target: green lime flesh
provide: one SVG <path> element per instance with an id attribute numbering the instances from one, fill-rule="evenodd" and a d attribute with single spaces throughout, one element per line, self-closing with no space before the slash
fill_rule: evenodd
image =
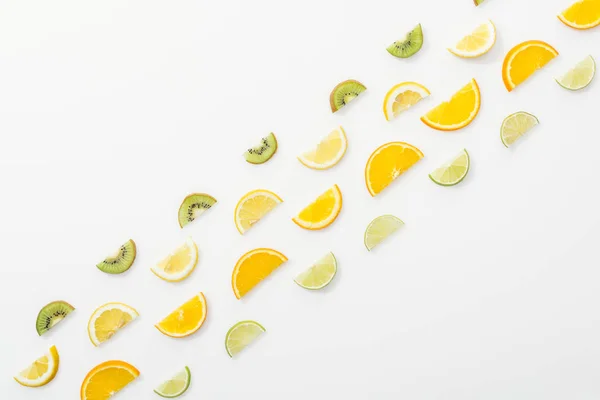
<path id="1" fill-rule="evenodd" d="M 318 290 L 324 288 L 332 281 L 336 274 L 337 270 L 337 262 L 333 253 L 329 253 L 320 259 L 313 265 L 298 275 L 294 280 L 299 286 L 309 290 Z"/>
<path id="2" fill-rule="evenodd" d="M 374 249 L 378 245 L 404 225 L 404 222 L 398 218 L 392 215 L 383 215 L 376 218 L 370 223 L 365 231 L 364 238 L 365 247 L 370 251 Z"/>
<path id="3" fill-rule="evenodd" d="M 418 24 L 414 29 L 407 33 L 404 39 L 396 41 L 391 45 L 387 47 L 387 51 L 392 55 L 399 58 L 408 58 L 412 56 L 418 52 L 422 47 L 424 39 L 421 24 Z"/>
<path id="4" fill-rule="evenodd" d="M 583 89 L 591 83 L 595 75 L 596 66 L 594 58 L 590 55 L 589 55 L 561 77 L 556 78 L 556 82 L 562 87 L 568 90 L 575 91 Z"/>
<path id="5" fill-rule="evenodd" d="M 470 169 L 470 158 L 466 149 L 463 149 L 458 156 L 457 156 L 451 161 L 445 164 L 430 174 L 429 175 L 430 179 L 437 184 L 443 186 L 453 186 L 463 181 Z"/>
<path id="6" fill-rule="evenodd" d="M 168 380 L 160 384 L 154 391 L 158 395 L 165 398 L 175 398 L 180 396 L 187 391 L 190 385 L 191 381 L 191 373 L 188 367 L 186 365 L 184 368 Z"/>
<path id="7" fill-rule="evenodd" d="M 520 111 L 512 114 L 505 118 L 501 127 L 501 140 L 505 147 L 509 147 L 517 141 L 522 136 L 534 127 L 539 124 L 539 120 L 533 115 L 529 113 Z"/>
<path id="8" fill-rule="evenodd" d="M 230 357 L 233 357 L 240 352 L 267 330 L 262 325 L 255 321 L 249 320 L 244 321 L 240 321 L 230 328 L 226 335 L 225 342 L 225 347 L 227 352 Z"/>

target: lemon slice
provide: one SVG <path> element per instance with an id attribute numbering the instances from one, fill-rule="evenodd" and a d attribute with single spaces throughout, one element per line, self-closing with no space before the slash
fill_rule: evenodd
<path id="1" fill-rule="evenodd" d="M 556 82 L 563 88 L 574 91 L 582 89 L 589 85 L 593 79 L 595 75 L 596 66 L 593 57 L 589 55 L 561 77 L 556 78 Z"/>
<path id="2" fill-rule="evenodd" d="M 51 346 L 46 354 L 39 358 L 13 378 L 21 385 L 29 387 L 39 387 L 47 384 L 55 378 L 59 367 L 59 355 L 55 346 Z"/>
<path id="3" fill-rule="evenodd" d="M 162 333 L 173 338 L 180 338 L 188 336 L 198 331 L 205 321 L 207 314 L 207 303 L 204 294 L 201 292 L 179 307 L 154 326 Z"/>
<path id="4" fill-rule="evenodd" d="M 459 57 L 466 58 L 473 58 L 481 56 L 489 51 L 494 46 L 496 39 L 496 30 L 494 24 L 488 20 L 475 28 L 472 32 L 461 39 L 453 46 L 449 47 L 448 50 L 453 54 Z"/>
<path id="5" fill-rule="evenodd" d="M 323 288 L 329 284 L 334 278 L 337 271 L 337 262 L 333 253 L 329 253 L 321 258 L 313 265 L 303 272 L 298 275 L 294 280 L 298 285 L 306 289 L 313 290 L 318 290 Z"/>
<path id="6" fill-rule="evenodd" d="M 244 321 L 240 321 L 230 328 L 226 335 L 225 342 L 226 351 L 230 357 L 233 357 L 241 351 L 266 331 L 264 327 L 256 321 L 248 320 Z"/>
<path id="7" fill-rule="evenodd" d="M 403 221 L 392 215 L 383 215 L 374 219 L 368 226 L 364 235 L 364 241 L 366 248 L 370 251 L 382 242 L 389 236 L 398 230 L 402 226 L 404 225 Z"/>
<path id="8" fill-rule="evenodd" d="M 317 230 L 325 228 L 334 222 L 340 213 L 342 206 L 342 194 L 338 186 L 335 185 L 322 194 L 313 202 L 302 210 L 297 216 L 292 219 L 294 223 L 303 228 L 309 230 Z"/>
<path id="9" fill-rule="evenodd" d="M 348 145 L 346 135 L 344 130 L 340 125 L 339 129 L 334 130 L 321 140 L 315 148 L 299 156 L 298 160 L 307 167 L 313 169 L 322 170 L 330 168 L 337 164 L 344 156 Z"/>
<path id="10" fill-rule="evenodd" d="M 389 121 L 395 118 L 400 114 L 430 95 L 429 89 L 415 82 L 403 82 L 392 87 L 385 96 L 383 106 L 384 117 Z"/>
<path id="11" fill-rule="evenodd" d="M 89 320 L 87 329 L 90 340 L 95 347 L 108 340 L 117 333 L 120 329 L 124 327 L 139 316 L 138 312 L 133 308 L 124 303 L 108 303 L 97 308 L 93 313 Z"/>
<path id="12" fill-rule="evenodd" d="M 179 247 L 172 253 L 165 258 L 156 265 L 151 267 L 151 271 L 157 276 L 164 280 L 171 282 L 176 282 L 184 280 L 192 273 L 196 266 L 198 259 L 198 250 L 194 241 L 189 237 L 184 244 Z"/>
<path id="13" fill-rule="evenodd" d="M 501 139 L 503 144 L 507 147 L 511 146 L 516 141 L 527 132 L 535 126 L 539 124 L 539 120 L 533 115 L 526 112 L 516 112 L 505 118 L 501 127 Z"/>
<path id="14" fill-rule="evenodd" d="M 470 158 L 466 149 L 463 149 L 453 160 L 445 164 L 434 171 L 429 176 L 432 181 L 443 186 L 452 186 L 461 182 L 466 176 L 469 171 L 470 165 Z"/>
<path id="15" fill-rule="evenodd" d="M 162 397 L 169 398 L 175 398 L 180 396 L 186 392 L 191 382 L 191 373 L 188 367 L 186 366 L 171 378 L 167 380 L 154 389 L 154 392 Z"/>
<path id="16" fill-rule="evenodd" d="M 271 191 L 259 189 L 248 193 L 239 200 L 234 211 L 234 219 L 236 227 L 242 235 L 267 214 L 273 210 L 277 205 L 283 202 L 281 198 Z"/>

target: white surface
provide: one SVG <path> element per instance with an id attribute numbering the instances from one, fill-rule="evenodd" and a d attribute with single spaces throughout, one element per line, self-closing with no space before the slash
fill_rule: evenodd
<path id="1" fill-rule="evenodd" d="M 600 275 L 597 258 L 600 193 L 597 187 L 599 81 L 580 93 L 565 92 L 552 79 L 590 53 L 599 60 L 600 28 L 582 33 L 563 26 L 555 15 L 570 3 L 566 0 L 489 0 L 477 9 L 469 1 L 302 1 L 293 5 L 280 1 L 29 1 L 4 0 L 0 7 L 0 156 L 3 189 L 0 230 L 3 258 L 0 297 L 5 308 L 0 335 L 0 398 L 21 400 L 77 398 L 83 376 L 99 362 L 121 358 L 140 368 L 141 378 L 117 397 L 122 400 L 155 398 L 151 388 L 187 364 L 194 377 L 187 399 L 228 399 L 240 396 L 251 399 L 597 399 L 599 391 Z M 426 153 L 423 161 L 377 198 L 370 198 L 364 185 L 363 167 L 372 150 L 393 139 L 410 142 Z M 483 102 L 480 114 L 468 128 L 451 134 L 424 127 L 418 117 L 474 77 L 481 86 Z M 502 56 L 516 43 L 531 39 L 543 39 L 557 47 L 561 56 L 512 93 L 506 92 L 501 79 Z M 239 255 L 258 246 L 274 247 L 291 260 L 243 301 L 236 300 L 230 288 L 230 274 Z M 176 341 L 160 334 L 152 325 L 199 290 L 207 296 L 210 314 L 203 328 L 191 338 Z M 140 318 L 100 348 L 93 348 L 86 335 L 86 323 L 94 308 L 108 301 L 122 301 L 138 309 Z M 343 190 L 344 208 L 336 224 L 321 232 L 302 231 L 289 218 L 334 182 Z M 294 157 L 341 123 L 349 136 L 349 152 L 336 168 L 323 172 L 305 169 Z M 148 268 L 188 235 L 200 245 L 200 265 L 189 279 L 179 284 L 163 283 Z M 242 238 L 232 223 L 235 203 L 245 192 L 258 188 L 275 190 L 286 202 Z M 459 60 L 444 47 L 487 17 L 495 22 L 500 37 L 491 52 L 479 60 Z M 433 96 L 398 120 L 386 123 L 380 105 L 390 86 L 407 79 L 422 82 Z M 40 390 L 21 388 L 10 377 L 53 343 L 58 346 L 62 364 L 55 381 Z M 329 250 L 339 261 L 339 274 L 327 291 L 312 293 L 295 286 L 293 277 Z M 232 361 L 223 346 L 225 331 L 238 320 L 251 318 L 268 328 L 261 341 Z M 407 222 L 399 236 L 369 254 L 363 246 L 363 230 L 373 217 L 390 212 Z M 426 174 L 466 147 L 473 158 L 471 174 L 456 188 L 433 185 Z M 503 117 L 521 109 L 537 115 L 542 123 L 514 149 L 503 148 L 498 133 Z M 128 274 L 110 277 L 97 270 L 94 264 L 130 237 L 138 243 L 139 257 Z M 220 202 L 198 222 L 181 231 L 176 221 L 179 202 L 191 191 L 209 192 Z M 78 310 L 46 336 L 38 338 L 33 323 L 40 307 L 56 298 L 70 301 Z M 335 84 L 352 77 L 368 85 L 368 91 L 341 113 L 330 114 L 327 95 Z M 426 44 L 411 60 L 394 59 L 384 48 L 421 21 Z M 270 131 L 276 132 L 281 148 L 270 162 L 259 167 L 245 163 L 240 153 Z"/>

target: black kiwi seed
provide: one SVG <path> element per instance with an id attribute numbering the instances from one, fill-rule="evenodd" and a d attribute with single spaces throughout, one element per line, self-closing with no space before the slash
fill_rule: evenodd
<path id="1" fill-rule="evenodd" d="M 43 307 L 38 314 L 36 321 L 36 330 L 40 336 L 49 330 L 65 318 L 69 314 L 74 311 L 74 307 L 64 301 L 54 301 Z"/>

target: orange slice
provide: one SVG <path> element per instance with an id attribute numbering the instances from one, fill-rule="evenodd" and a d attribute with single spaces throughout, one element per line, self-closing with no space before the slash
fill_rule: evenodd
<path id="1" fill-rule="evenodd" d="M 558 52 L 550 45 L 542 41 L 533 40 L 521 43 L 511 49 L 507 54 L 504 60 L 502 71 L 503 80 L 506 88 L 509 92 L 524 81 L 535 72 L 541 68 L 558 55 Z"/>
<path id="2" fill-rule="evenodd" d="M 81 386 L 80 395 L 81 400 L 107 400 L 130 383 L 139 376 L 139 371 L 133 366 L 126 362 L 113 360 L 102 363 L 97 366 L 90 371 L 85 378 Z"/>
<path id="3" fill-rule="evenodd" d="M 365 170 L 365 177 L 367 189 L 372 196 L 377 195 L 398 177 L 422 158 L 423 154 L 419 149 L 407 143 L 401 142 L 391 142 L 381 146 L 374 151 L 367 162 Z"/>
<path id="4" fill-rule="evenodd" d="M 592 28 L 600 25 L 600 0 L 578 0 L 560 14 L 558 17 L 564 24 L 575 29 L 583 30 Z"/>
<path id="5" fill-rule="evenodd" d="M 207 313 L 207 305 L 205 296 L 201 292 L 179 307 L 157 324 L 155 326 L 160 332 L 170 337 L 179 338 L 188 336 L 198 331 L 205 321 Z"/>
<path id="6" fill-rule="evenodd" d="M 322 194 L 313 202 L 302 210 L 296 217 L 292 218 L 293 222 L 304 229 L 313 230 L 317 230 L 322 229 L 332 224 L 338 216 L 342 207 L 342 195 L 339 186 L 335 185 Z"/>
<path id="7" fill-rule="evenodd" d="M 239 299 L 245 295 L 259 283 L 268 276 L 283 263 L 287 261 L 287 257 L 275 250 L 266 248 L 259 248 L 248 252 L 241 257 L 236 264 L 232 274 L 232 286 L 235 296 Z"/>
<path id="8" fill-rule="evenodd" d="M 470 124 L 475 118 L 479 111 L 481 103 L 481 98 L 479 88 L 474 78 L 470 82 L 453 95 L 449 101 L 440 104 L 421 117 L 421 121 L 432 128 L 444 131 L 451 131 L 460 129 Z"/>

